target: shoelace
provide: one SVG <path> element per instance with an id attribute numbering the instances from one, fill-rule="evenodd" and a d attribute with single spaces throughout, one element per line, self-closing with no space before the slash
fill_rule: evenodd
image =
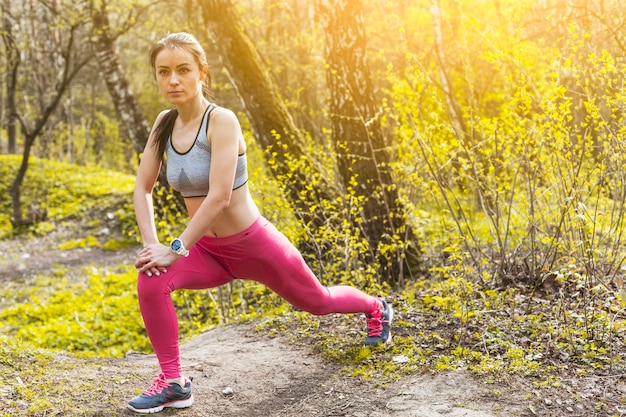
<path id="1" fill-rule="evenodd" d="M 154 381 L 151 387 L 146 390 L 143 394 L 147 396 L 152 396 L 160 394 L 164 388 L 168 388 L 169 384 L 166 380 L 164 374 L 158 374 L 160 375 L 156 376 Z"/>
<path id="2" fill-rule="evenodd" d="M 382 317 L 376 317 L 372 316 L 366 318 L 367 328 L 368 326 L 368 336 L 373 337 L 378 337 L 382 335 L 383 326 L 383 322 L 384 322 Z"/>

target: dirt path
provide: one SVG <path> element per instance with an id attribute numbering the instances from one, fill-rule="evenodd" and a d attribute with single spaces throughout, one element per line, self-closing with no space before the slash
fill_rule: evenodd
<path id="1" fill-rule="evenodd" d="M 281 337 L 272 338 L 257 332 L 247 325 L 233 325 L 215 329 L 195 338 L 181 347 L 183 362 L 186 372 L 194 377 L 195 405 L 186 410 L 166 411 L 161 415 L 194 416 L 242 416 L 303 417 L 307 416 L 400 417 L 487 417 L 523 415 L 518 405 L 491 401 L 493 388 L 460 373 L 424 374 L 402 378 L 383 389 L 344 374 L 337 365 L 325 363 L 309 349 L 291 346 Z M 131 355 L 122 361 L 126 369 L 133 369 L 133 383 L 148 386 L 158 365 L 153 355 Z M 109 377 L 115 372 L 106 366 L 102 371 Z M 124 411 L 121 403 L 119 413 L 134 415 L 131 411 Z"/>

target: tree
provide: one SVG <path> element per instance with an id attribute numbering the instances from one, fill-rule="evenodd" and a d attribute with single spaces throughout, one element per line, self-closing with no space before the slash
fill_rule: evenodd
<path id="1" fill-rule="evenodd" d="M 26 17 L 26 30 L 31 30 L 29 38 L 30 48 L 19 52 L 25 54 L 31 54 L 30 59 L 35 63 L 45 62 L 53 71 L 35 73 L 33 83 L 36 88 L 39 108 L 32 123 L 28 122 L 29 115 L 21 112 L 16 108 L 8 110 L 14 113 L 19 120 L 24 137 L 23 156 L 19 170 L 10 187 L 13 211 L 12 221 L 15 228 L 34 222 L 36 218 L 24 218 L 21 201 L 21 187 L 27 171 L 32 146 L 43 130 L 54 111 L 58 108 L 61 99 L 67 90 L 72 80 L 93 56 L 81 48 L 81 44 L 76 40 L 81 38 L 81 30 L 86 23 L 79 11 L 53 1 L 40 8 L 34 7 L 38 4 L 30 1 Z M 47 21 L 54 23 L 47 25 L 40 23 Z M 41 215 L 34 213 L 31 217 Z"/>
<path id="2" fill-rule="evenodd" d="M 375 94 L 367 59 L 366 37 L 363 19 L 361 0 L 319 0 L 317 4 L 326 39 L 327 78 L 330 91 L 330 112 L 332 124 L 332 136 L 338 159 L 339 172 L 345 189 L 353 191 L 358 197 L 363 199 L 362 232 L 377 256 L 386 280 L 392 282 L 402 279 L 406 267 L 412 266 L 406 262 L 406 253 L 416 253 L 415 239 L 410 226 L 406 224 L 403 206 L 399 201 L 390 166 L 390 153 L 381 126 L 381 120 L 384 110 Z M 382 245 L 392 245 L 394 256 L 383 256 Z"/>
<path id="3" fill-rule="evenodd" d="M 125 127 L 136 153 L 140 154 L 144 149 L 149 137 L 150 127 L 136 99 L 123 70 L 120 65 L 115 48 L 115 41 L 127 28 L 123 27 L 114 33 L 109 23 L 107 7 L 108 2 L 104 0 L 89 0 L 89 9 L 93 26 L 91 39 L 91 43 L 100 68 L 100 72 L 104 79 L 118 116 Z"/>

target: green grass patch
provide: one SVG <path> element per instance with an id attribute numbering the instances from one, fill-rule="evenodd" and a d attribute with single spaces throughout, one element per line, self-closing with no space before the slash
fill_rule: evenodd
<path id="1" fill-rule="evenodd" d="M 25 217 L 31 209 L 45 214 L 45 220 L 32 225 L 31 231 L 40 234 L 44 234 L 54 229 L 56 223 L 63 219 L 85 215 L 100 207 L 115 207 L 120 198 L 131 196 L 134 185 L 134 176 L 90 166 L 82 166 L 30 157 L 29 166 L 21 188 L 23 212 Z M 19 169 L 22 159 L 20 155 L 0 155 L 0 195 L 9 196 L 9 189 Z M 15 235 L 10 219 L 12 211 L 12 202 L 10 198 L 3 198 L 0 202 L 0 239 Z"/>

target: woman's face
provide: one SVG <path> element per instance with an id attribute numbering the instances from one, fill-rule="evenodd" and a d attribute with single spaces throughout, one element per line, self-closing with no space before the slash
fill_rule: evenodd
<path id="1" fill-rule="evenodd" d="M 183 104 L 194 98 L 196 98 L 198 94 L 202 95 L 202 84 L 207 73 L 207 69 L 201 69 L 197 62 L 192 54 L 182 49 L 177 49 L 165 48 L 156 56 L 155 63 L 156 79 L 161 93 L 169 103 L 176 105 Z"/>

